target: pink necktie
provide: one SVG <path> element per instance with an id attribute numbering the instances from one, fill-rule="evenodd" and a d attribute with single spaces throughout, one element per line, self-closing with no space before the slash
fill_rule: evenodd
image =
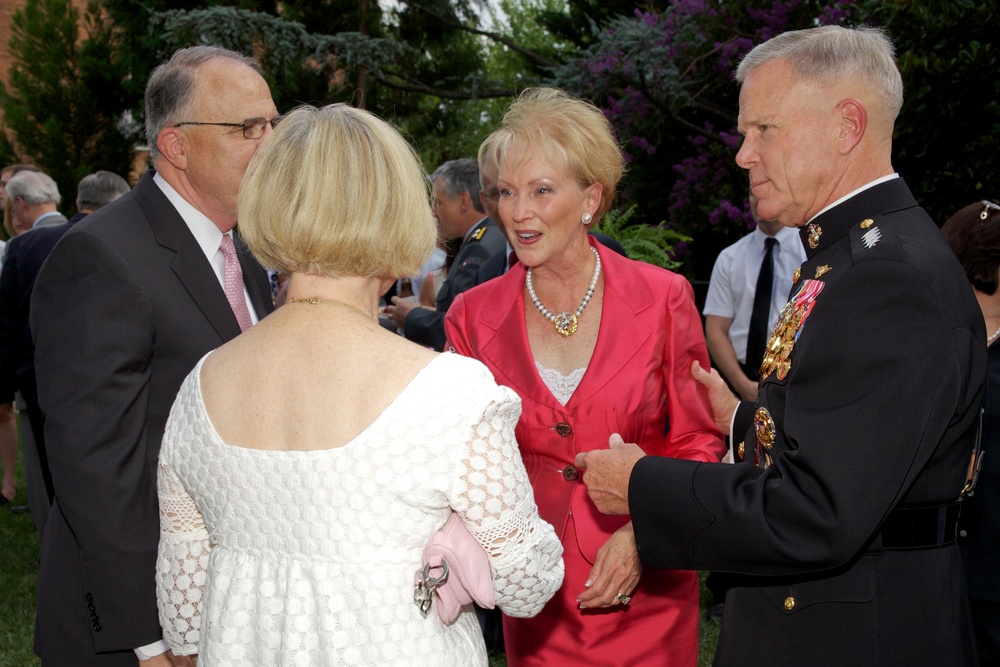
<path id="1" fill-rule="evenodd" d="M 242 271 L 232 238 L 229 234 L 224 234 L 220 248 L 225 260 L 225 290 L 227 298 L 242 331 L 245 331 L 252 326 L 252 321 L 245 298 Z"/>

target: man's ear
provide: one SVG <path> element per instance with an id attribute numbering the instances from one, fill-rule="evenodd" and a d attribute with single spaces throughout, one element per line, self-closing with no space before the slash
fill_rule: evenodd
<path id="1" fill-rule="evenodd" d="M 460 210 L 463 214 L 468 212 L 470 208 L 474 208 L 472 200 L 471 195 L 468 191 L 464 191 L 459 193 L 458 197 L 460 204 Z"/>
<path id="2" fill-rule="evenodd" d="M 838 105 L 840 121 L 838 139 L 838 150 L 843 155 L 849 154 L 861 141 L 864 136 L 868 126 L 868 116 L 867 111 L 862 103 L 855 99 L 845 99 Z"/>
<path id="3" fill-rule="evenodd" d="M 161 130 L 157 138 L 156 144 L 160 153 L 175 169 L 182 170 L 186 170 L 187 166 L 187 140 L 186 136 L 181 128 L 169 127 Z"/>

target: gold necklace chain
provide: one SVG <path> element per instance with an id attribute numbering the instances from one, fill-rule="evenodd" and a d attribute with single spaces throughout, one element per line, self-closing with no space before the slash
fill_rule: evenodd
<path id="1" fill-rule="evenodd" d="M 373 321 L 372 315 L 348 303 L 342 301 L 330 299 L 323 299 L 311 297 L 312 298 L 288 298 L 287 303 L 300 303 L 312 305 L 322 304 L 339 305 L 353 310 L 364 317 L 369 321 Z"/>

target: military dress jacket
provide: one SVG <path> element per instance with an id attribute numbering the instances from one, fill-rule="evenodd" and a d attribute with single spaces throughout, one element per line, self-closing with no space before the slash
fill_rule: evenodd
<path id="1" fill-rule="evenodd" d="M 442 284 L 437 296 L 435 311 L 424 308 L 415 308 L 408 314 L 404 323 L 404 334 L 407 339 L 442 352 L 446 339 L 444 325 L 445 316 L 455 297 L 477 284 L 476 279 L 479 269 L 491 256 L 505 247 L 506 242 L 503 234 L 492 219 L 487 217 L 476 224 L 465 237 L 445 280 Z"/>
<path id="2" fill-rule="evenodd" d="M 975 445 L 986 365 L 985 326 L 967 279 L 930 217 L 919 208 L 903 180 L 896 178 L 865 189 L 815 218 L 801 232 L 807 257 L 792 288 L 790 302 L 774 327 L 764 363 L 757 405 L 740 404 L 732 436 L 743 461 L 732 465 L 708 465 L 646 456 L 636 464 L 630 480 L 629 498 L 640 557 L 645 566 L 727 571 L 744 575 L 728 595 L 715 665 L 924 665 L 936 667 L 973 664 L 972 636 L 953 519 Z M 913 516 L 912 529 L 899 530 Z"/>

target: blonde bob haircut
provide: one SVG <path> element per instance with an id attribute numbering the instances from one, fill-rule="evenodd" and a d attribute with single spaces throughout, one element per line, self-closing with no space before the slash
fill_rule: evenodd
<path id="1" fill-rule="evenodd" d="M 611 207 L 616 189 L 624 170 L 623 157 L 610 123 L 601 111 L 591 103 L 575 98 L 560 90 L 551 88 L 527 89 L 511 104 L 498 127 L 480 147 L 478 157 L 482 173 L 501 172 L 518 167 L 536 151 L 540 151 L 552 166 L 563 168 L 584 189 L 595 183 L 603 185 L 602 199 L 593 220 L 596 224 Z"/>
<path id="2" fill-rule="evenodd" d="M 304 105 L 288 113 L 252 158 L 240 190 L 238 216 L 240 234 L 261 265 L 277 270 L 324 276 L 367 276 L 384 278 L 415 274 L 433 251 L 437 230 L 431 211 L 426 175 L 410 145 L 389 124 L 366 111 L 340 104 L 318 108 Z"/>

